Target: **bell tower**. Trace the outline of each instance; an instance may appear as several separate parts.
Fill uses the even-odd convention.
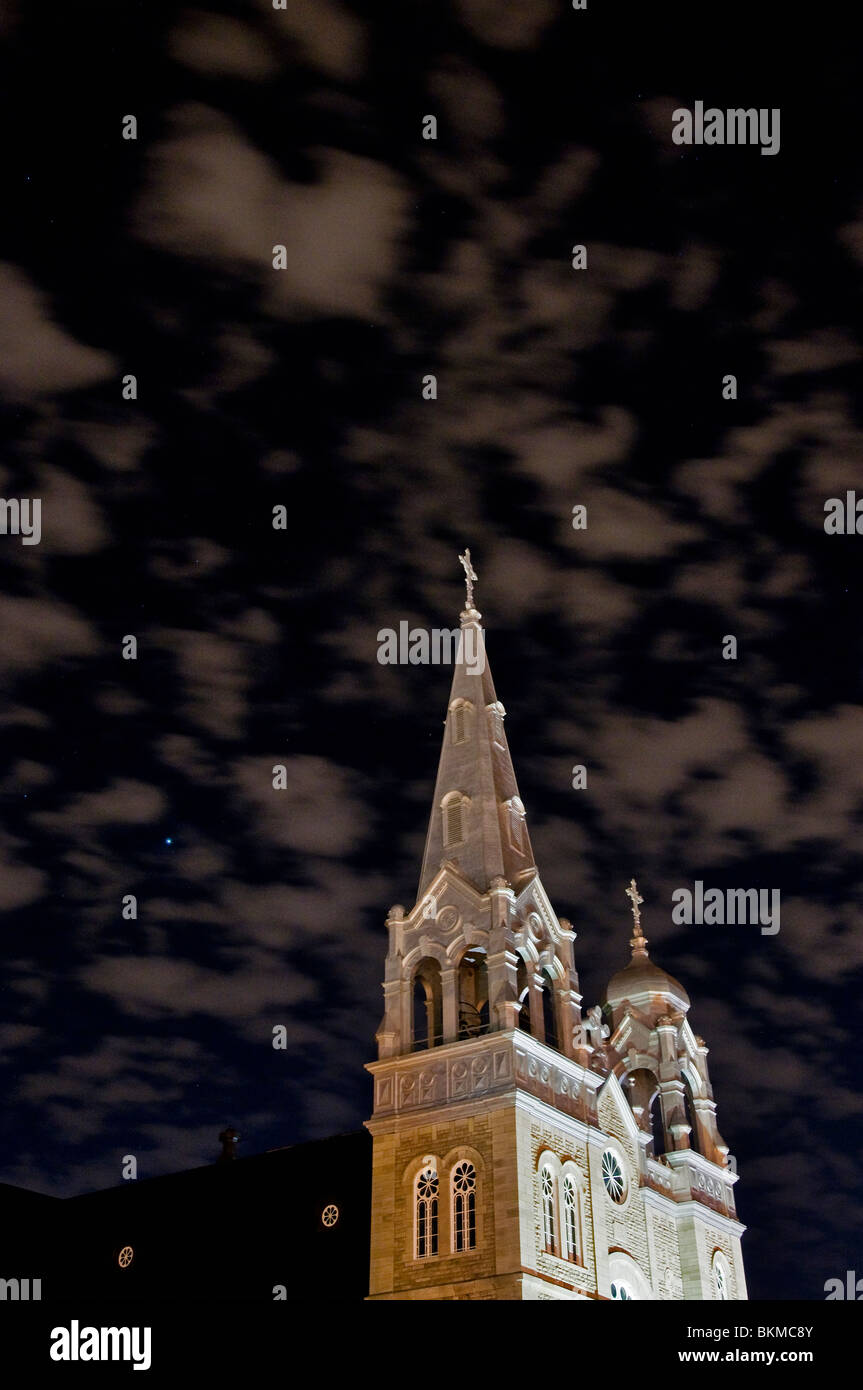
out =
[[[462,558],[467,590],[417,898],[409,911],[395,905],[389,913],[383,1018],[377,1033],[378,1060],[367,1065],[374,1078],[372,1216],[370,1290],[371,1299],[562,1299],[746,1297],[726,1149],[718,1136],[703,1047],[687,1027],[685,991],[650,962],[650,980],[614,977],[605,1012],[597,1005],[583,1017],[571,922],[557,915],[541,883],[504,730],[505,709],[496,696],[473,592],[476,576],[467,550]],[[700,1201],[698,1182],[710,1172],[711,1225],[678,1221],[678,1206]],[[657,1097],[670,1152],[653,1155]],[[712,1272],[717,1249],[727,1293],[717,1294]],[[691,1113],[702,1143],[697,1162],[690,1157]]]

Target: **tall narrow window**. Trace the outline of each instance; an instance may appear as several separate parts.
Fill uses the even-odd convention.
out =
[[[544,1249],[549,1253],[555,1253],[555,1213],[554,1209],[555,1183],[554,1175],[549,1167],[543,1167],[541,1174],[542,1230],[542,1234]]]
[[[512,797],[505,805],[505,813],[508,826],[508,834],[511,847],[520,854],[525,854],[525,813],[523,804],[518,797]]]
[[[464,839],[464,827],[465,799],[459,792],[452,792],[447,795],[442,804],[444,846],[448,847],[461,843]]]
[[[467,742],[471,735],[471,719],[473,712],[473,707],[468,701],[458,700],[451,708],[451,736],[453,744],[461,744]]]
[[[417,1258],[424,1258],[438,1253],[438,1192],[439,1184],[437,1172],[429,1165],[418,1176],[416,1186],[416,1204]]]
[[[453,1232],[453,1247],[456,1253],[476,1249],[476,1175],[474,1165],[465,1161],[458,1164],[454,1170],[452,1178]]]
[[[564,1177],[563,1186],[563,1257],[571,1261],[577,1261],[579,1257],[579,1194],[574,1179],[568,1174]]]

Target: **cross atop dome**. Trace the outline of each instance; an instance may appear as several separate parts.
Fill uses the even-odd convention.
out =
[[[634,959],[635,956],[648,957],[647,942],[641,927],[640,904],[644,901],[642,896],[638,893],[636,882],[632,877],[629,888],[623,891],[630,899],[634,922],[634,934],[630,941]]]

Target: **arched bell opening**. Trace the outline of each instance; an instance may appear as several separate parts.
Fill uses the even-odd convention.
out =
[[[530,1002],[530,993],[526,966],[523,958],[519,956],[518,960],[516,990],[520,1009],[518,1019],[518,1027],[526,1032],[531,1033]]]
[[[558,1050],[559,1045],[554,993],[554,982],[549,972],[543,968],[541,975],[541,992],[544,1042],[549,1046]]]
[[[459,1039],[479,1036],[489,1031],[488,975],[485,951],[473,947],[465,953],[460,962],[458,974],[458,1035]]]
[[[666,1152],[667,1148],[657,1077],[648,1068],[640,1068],[629,1073],[626,1079],[626,1092],[629,1103],[637,1122],[642,1129],[650,1128],[653,1139],[653,1155],[657,1157]]]
[[[690,1126],[689,1143],[690,1149],[698,1153],[702,1152],[701,1140],[698,1127],[698,1123],[692,1088],[688,1077],[684,1072],[683,1076],[684,1094],[684,1102],[686,1118],[686,1123]]]
[[[651,1100],[650,1109],[650,1122],[653,1139],[653,1156],[657,1158],[667,1152],[668,1146],[666,1136],[661,1104],[658,1090]]]
[[[424,959],[417,967],[414,975],[412,997],[412,1051],[441,1045],[443,1038],[442,990],[439,963],[432,959]]]

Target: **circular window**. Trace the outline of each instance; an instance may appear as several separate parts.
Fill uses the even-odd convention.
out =
[[[126,1268],[131,1265],[134,1257],[134,1252],[132,1246],[125,1246],[120,1251],[118,1257],[118,1263],[121,1268]]]
[[[337,1222],[339,1218],[339,1211],[337,1206],[333,1204],[329,1204],[323,1210],[321,1217],[322,1222],[325,1227],[333,1227]]]
[[[626,1194],[626,1185],[622,1165],[616,1154],[612,1150],[608,1149],[603,1152],[601,1169],[604,1186],[611,1200],[618,1204],[624,1201]]]

